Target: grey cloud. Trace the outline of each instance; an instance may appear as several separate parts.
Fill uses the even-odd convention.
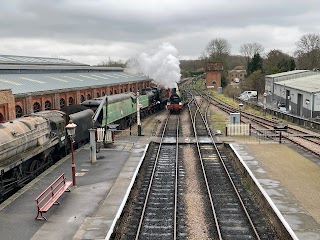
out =
[[[39,51],[37,46],[33,47],[34,55],[42,54],[47,51],[49,56],[56,50],[58,55],[69,56],[77,56],[92,55],[119,58],[129,58],[133,54],[137,54],[147,48],[165,41],[171,42],[178,50],[181,57],[198,57],[204,49],[207,42],[214,37],[223,37],[230,41],[233,52],[244,42],[261,42],[267,49],[284,47],[294,49],[294,44],[302,34],[319,31],[320,14],[317,13],[320,6],[320,0],[314,0],[294,2],[287,0],[271,0],[267,1],[245,0],[241,1],[207,0],[190,1],[192,0],[161,1],[121,0],[114,1],[108,0],[5,0],[1,1],[0,16],[1,25],[0,32],[0,43],[10,39],[15,39],[15,43],[19,44],[18,52],[10,42],[4,46],[0,46],[0,52],[7,54],[23,54],[23,45],[30,46],[32,41],[47,41],[48,46],[41,45]],[[285,44],[274,35],[274,29],[286,29],[294,39]],[[105,46],[117,46],[112,49]]]

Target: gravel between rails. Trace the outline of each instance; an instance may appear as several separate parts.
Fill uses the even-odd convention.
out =
[[[209,239],[207,226],[204,224],[206,221],[206,217],[204,211],[204,207],[203,198],[197,177],[197,168],[195,158],[195,154],[192,147],[189,145],[184,145],[183,147],[184,165],[186,174],[185,178],[186,182],[186,191],[184,197],[186,208],[187,221],[188,235],[188,239]],[[182,135],[188,137],[192,135],[190,122],[189,113],[186,108],[181,114],[180,121],[184,123],[181,125],[182,131]]]

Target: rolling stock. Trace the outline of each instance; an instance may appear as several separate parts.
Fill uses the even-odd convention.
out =
[[[167,105],[167,109],[171,112],[169,113],[176,112],[180,113],[180,112],[185,104],[185,98],[184,93],[179,91],[178,89],[174,88],[171,91],[170,97],[168,102]]]
[[[74,120],[78,126],[76,132],[74,145],[78,146],[89,140],[88,126],[91,126],[87,119],[92,119],[93,113],[89,108],[84,110],[68,114],[62,111],[54,110],[40,111],[29,116],[16,119],[12,121],[0,124],[0,201],[8,194],[17,188],[23,187],[27,183],[53,164],[54,159],[65,155],[70,150],[70,143],[66,134],[65,127],[70,119]]]
[[[129,126],[136,121],[137,105],[137,98],[139,98],[140,110],[141,118],[149,114],[165,108],[168,99],[166,90],[162,91],[156,88],[149,88],[141,91],[142,94],[138,96],[135,94],[130,92],[107,96],[107,100],[103,109],[99,114],[97,122],[95,123],[95,127],[104,127],[109,124],[119,124],[119,128],[123,129]],[[97,110],[104,97],[99,97],[91,100],[87,100],[81,103],[81,105],[85,106],[95,111]]]
[[[4,123],[0,123],[0,202],[14,190],[23,186],[53,164],[54,160],[65,156],[70,150],[70,141],[67,135],[65,128],[71,118],[77,126],[73,144],[77,147],[82,145],[89,141],[89,129],[93,127],[92,119],[103,98],[98,98],[85,101],[80,105],[69,106],[59,110],[50,110],[42,111]],[[137,104],[137,98],[139,98],[139,104],[142,117],[160,109],[164,108],[168,100],[167,91],[154,88],[144,90],[142,95],[138,96],[133,93],[125,93],[108,96],[107,101],[100,114],[95,127],[110,124],[119,124],[121,129],[127,127],[136,122]]]

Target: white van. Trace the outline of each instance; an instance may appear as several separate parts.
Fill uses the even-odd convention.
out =
[[[244,101],[251,100],[257,99],[257,91],[244,91],[244,92],[240,94],[239,99],[242,100],[246,100]]]
[[[245,91],[240,95],[250,95],[254,97],[257,97],[257,91]]]

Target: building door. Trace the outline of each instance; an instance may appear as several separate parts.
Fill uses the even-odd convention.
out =
[[[3,122],[4,122],[4,117],[2,113],[0,113],[0,123]]]
[[[298,94],[297,109],[297,114],[298,116],[302,116],[303,101],[303,96],[302,94]]]

